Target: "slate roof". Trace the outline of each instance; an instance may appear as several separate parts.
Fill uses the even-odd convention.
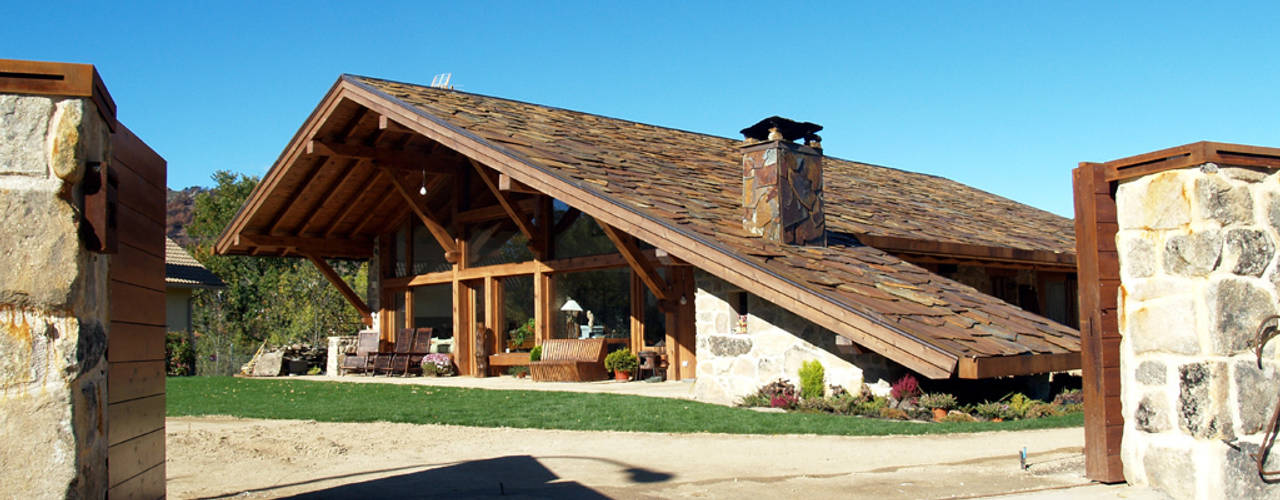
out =
[[[165,258],[165,279],[166,287],[175,288],[221,288],[226,286],[224,282],[201,264],[170,238],[166,237]]]
[[[740,222],[741,141],[497,98],[363,77],[346,77],[350,81],[479,137],[496,150],[547,169],[590,193],[620,201],[635,212],[668,222],[671,226],[785,279],[806,285],[813,293],[842,304],[890,330],[921,341],[957,357],[982,357],[1079,352],[1079,332],[1021,309],[902,260],[886,252],[860,243],[856,235],[863,234],[1070,254],[1074,252],[1073,226],[1070,220],[939,177],[831,158],[823,159],[829,247],[796,247],[769,242],[744,233]]]

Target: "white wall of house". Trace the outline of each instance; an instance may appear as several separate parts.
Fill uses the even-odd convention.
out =
[[[698,399],[711,402],[731,403],[782,377],[799,386],[799,369],[805,361],[818,360],[824,367],[827,386],[838,385],[852,392],[857,392],[865,381],[875,393],[887,392],[891,378],[903,372],[900,366],[874,353],[855,354],[842,352],[852,348],[838,345],[837,335],[784,309],[751,294],[746,295],[746,332],[739,328],[738,294],[743,293],[740,289],[700,270],[695,276],[697,285],[695,301],[698,364],[695,394]]]

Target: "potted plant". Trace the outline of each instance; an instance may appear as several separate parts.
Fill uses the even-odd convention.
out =
[[[530,318],[527,322],[521,325],[517,328],[509,331],[508,345],[510,350],[514,351],[520,348],[528,341],[534,337],[535,323],[535,318]]]
[[[628,348],[622,348],[607,355],[604,362],[606,370],[611,371],[615,374],[615,379],[619,381],[625,381],[630,379],[631,373],[638,367],[638,360],[637,356],[633,355]]]
[[[957,404],[956,398],[952,395],[944,393],[927,393],[919,397],[919,407],[931,409],[934,422],[940,421],[948,415],[949,410],[954,409]]]
[[[436,353],[424,355],[421,361],[422,372],[424,376],[445,377],[454,375],[452,360],[448,354]]]

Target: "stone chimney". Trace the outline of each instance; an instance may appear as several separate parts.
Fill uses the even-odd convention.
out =
[[[800,123],[775,115],[741,131],[745,138],[743,147],[743,227],[746,232],[777,242],[795,245],[826,246],[825,218],[823,205],[822,154],[820,139],[815,133],[823,127],[809,122]],[[804,145],[796,143],[796,139],[804,139]]]

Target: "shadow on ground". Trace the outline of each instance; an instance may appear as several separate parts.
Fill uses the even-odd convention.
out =
[[[416,472],[348,484],[287,497],[294,499],[395,498],[484,498],[495,497],[577,499],[605,499],[609,497],[574,481],[556,482],[559,477],[532,456],[520,455],[464,462]],[[621,462],[591,457],[556,456],[542,458],[595,460],[614,464],[630,475],[630,481],[637,483],[656,483],[670,481],[672,474],[635,467]]]

